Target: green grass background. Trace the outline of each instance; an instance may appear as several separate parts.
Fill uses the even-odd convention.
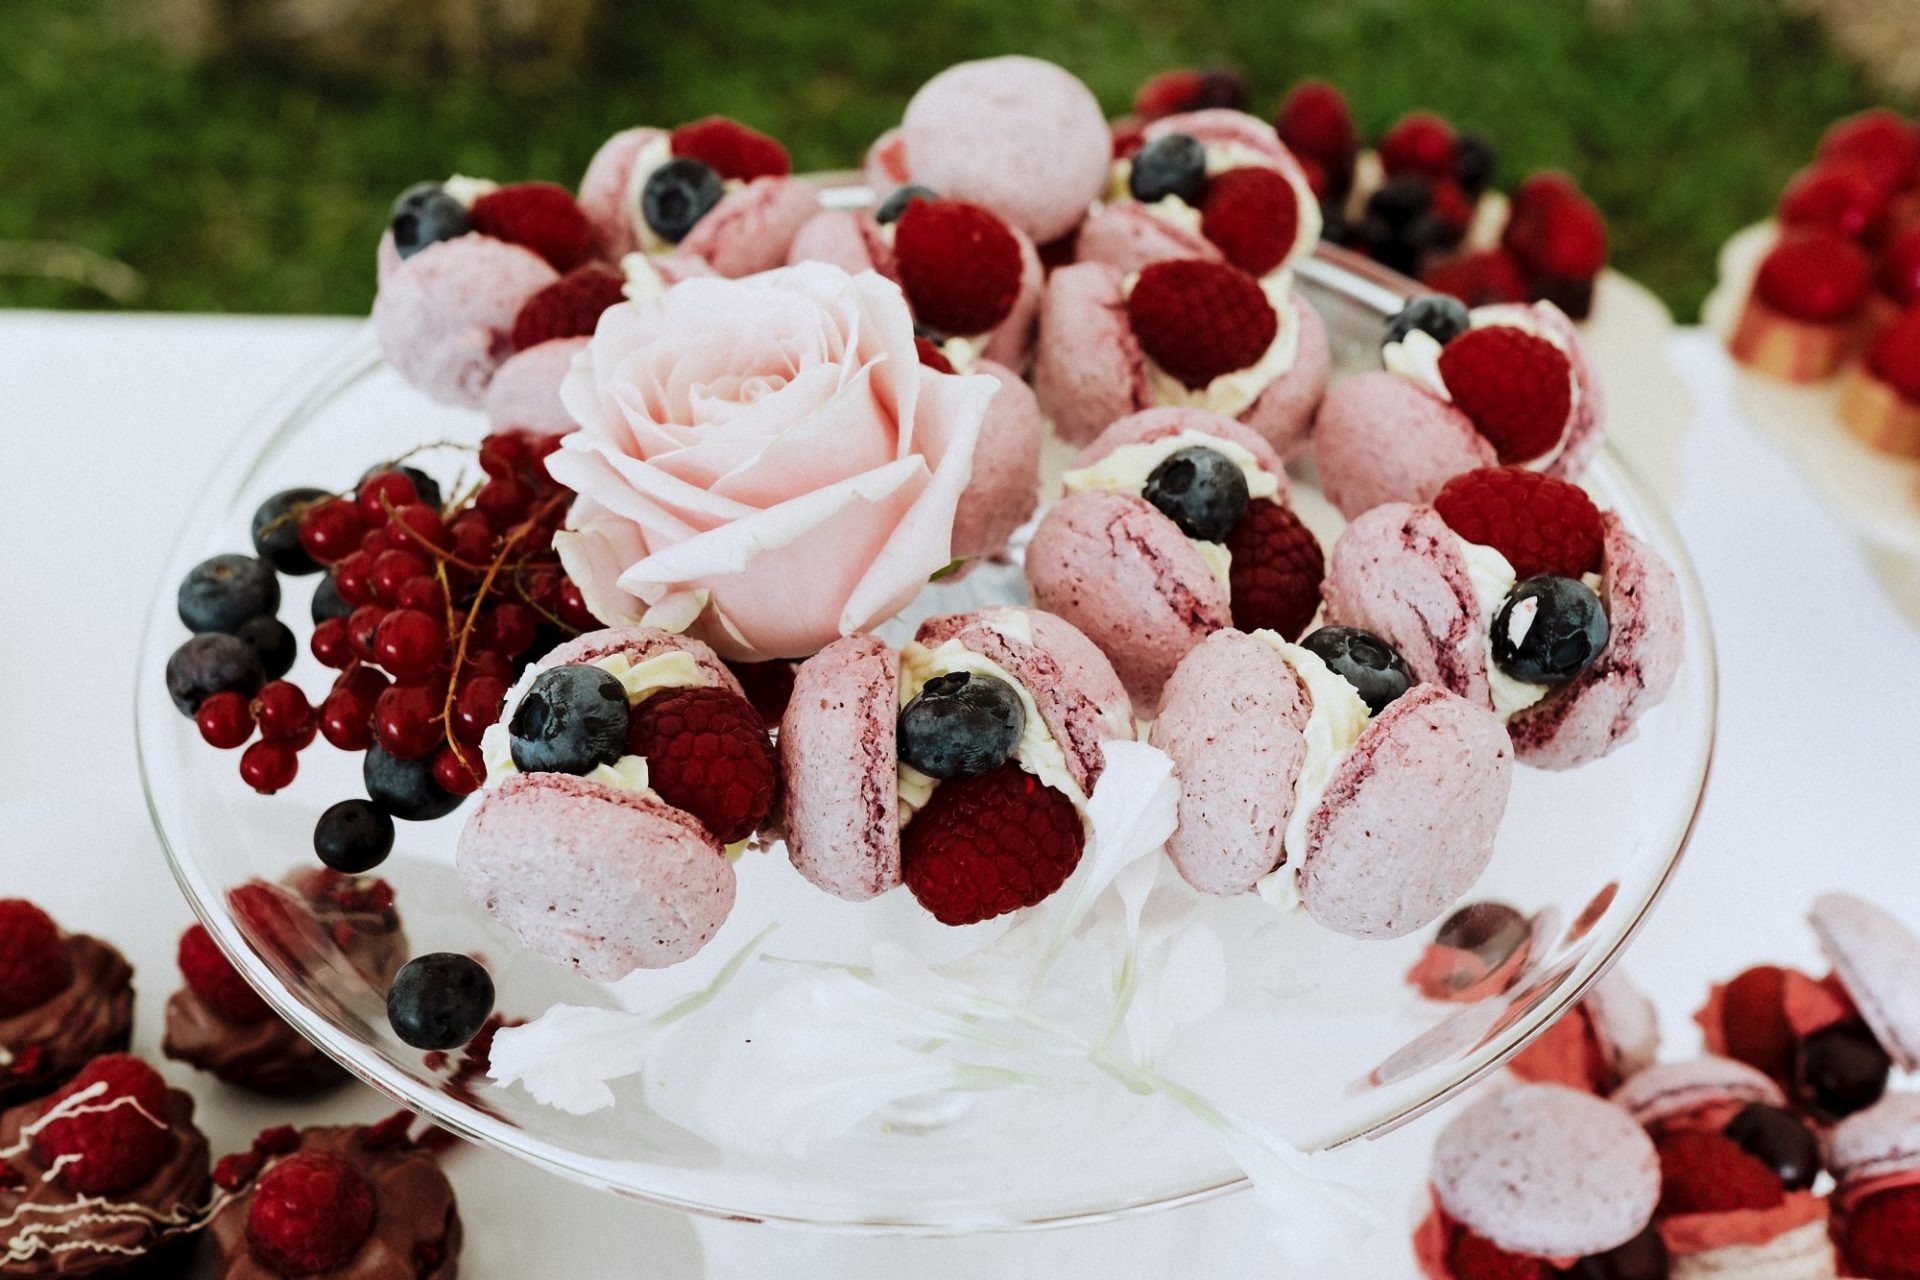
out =
[[[437,74],[374,81],[238,60],[189,65],[127,31],[115,0],[0,0],[0,240],[73,242],[136,268],[146,282],[134,305],[154,309],[353,313],[372,301],[372,249],[392,194],[414,180],[453,172],[575,182],[598,142],[618,127],[725,111],[782,136],[803,168],[848,166],[926,77],[954,60],[1016,50],[1056,59],[1078,72],[1116,113],[1144,75],[1169,65],[1227,59],[1244,69],[1263,112],[1293,80],[1315,74],[1344,86],[1369,134],[1418,105],[1491,132],[1501,149],[1503,185],[1544,164],[1571,170],[1610,217],[1616,264],[1652,285],[1687,319],[1712,284],[1714,249],[1733,229],[1763,215],[1831,118],[1882,99],[1807,23],[1766,0],[1266,0],[920,0],[731,0],[721,3],[609,3],[588,65],[541,88],[517,89]],[[0,305],[113,306],[96,292],[64,281],[0,274]]]

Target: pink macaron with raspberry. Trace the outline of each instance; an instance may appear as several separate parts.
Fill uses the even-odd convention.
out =
[[[724,924],[736,894],[728,847],[752,835],[769,814],[777,791],[777,761],[763,724],[726,666],[700,642],[649,627],[591,632],[555,649],[530,668],[508,693],[500,722],[489,729],[480,746],[488,774],[485,794],[459,836],[458,874],[469,895],[530,950],[596,981],[614,981],[637,969],[665,968],[695,955]]]
[[[1605,1096],[1654,1063],[1660,1042],[1657,1012],[1647,996],[1616,968],[1594,984],[1582,1000],[1507,1062],[1509,1073],[1525,1081],[1559,1085]]]
[[[1840,1123],[1827,1138],[1828,1163],[1836,1184],[1832,1198],[1833,1236],[1847,1276],[1913,1275],[1914,1259],[1920,1259],[1920,1093],[1891,1094],[1873,1107]]]

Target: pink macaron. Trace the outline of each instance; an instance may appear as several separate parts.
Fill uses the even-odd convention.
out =
[[[511,332],[522,305],[532,296],[560,278],[550,263],[529,249],[476,233],[428,244],[384,276],[371,314],[384,360],[407,381],[438,401],[463,406],[480,407],[496,370],[512,353]]]
[[[1842,1256],[1845,1276],[1902,1275],[1920,1253],[1920,1093],[1891,1094],[1873,1107],[1840,1123],[1828,1138],[1828,1164],[1837,1185],[1833,1197],[1833,1236]]]
[[[1482,1094],[1441,1132],[1432,1154],[1432,1208],[1415,1237],[1415,1254],[1427,1280],[1477,1280],[1489,1274],[1524,1275],[1529,1260],[1543,1274],[1590,1259],[1613,1263],[1638,1250],[1658,1250],[1658,1241],[1646,1239],[1660,1194],[1660,1166],[1652,1142],[1624,1110],[1588,1094],[1551,1085],[1525,1085]],[[1595,1270],[1594,1274],[1665,1274],[1661,1272]]]
[[[1920,938],[1880,905],[1850,893],[1827,893],[1817,898],[1809,918],[1822,950],[1861,1017],[1894,1064],[1910,1072],[1920,1065]]]
[[[722,926],[735,900],[735,874],[720,836],[689,808],[706,808],[683,792],[684,775],[676,770],[657,778],[640,756],[576,771],[520,770],[519,715],[531,699],[543,697],[543,679],[555,671],[590,665],[623,685],[630,715],[650,701],[715,690],[736,701],[727,713],[758,731],[768,781],[775,777],[772,750],[737,681],[713,653],[696,640],[645,627],[591,632],[557,648],[530,669],[508,694],[501,722],[490,729],[482,747],[490,768],[487,790],[460,835],[456,857],[459,876],[469,895],[531,950],[597,981],[614,981],[635,970],[667,967],[694,956]],[[544,716],[558,724],[585,713],[566,711]],[[679,806],[653,789],[671,782]],[[692,731],[718,733],[712,722]],[[624,739],[616,749],[630,751],[635,744]]]
[[[1433,507],[1391,502],[1366,512],[1349,525],[1331,552],[1324,590],[1329,620],[1371,630],[1391,642],[1418,678],[1437,683],[1484,707],[1497,708],[1489,622],[1496,619],[1503,600],[1479,598],[1487,574],[1476,575],[1467,545]],[[1640,716],[1666,696],[1678,672],[1683,648],[1683,610],[1674,571],[1611,514],[1603,512],[1601,581],[1597,595],[1608,619],[1607,641],[1577,675],[1538,694],[1538,701],[1506,715],[1519,759],[1540,768],[1567,769],[1605,755],[1629,736]]]
[[[1559,309],[1544,302],[1529,305],[1505,304],[1454,313],[1452,324],[1427,321],[1449,339],[1443,344],[1425,328],[1414,328],[1382,349],[1387,371],[1355,374],[1329,387],[1313,427],[1315,455],[1326,497],[1350,519],[1384,502],[1429,502],[1453,475],[1497,463],[1529,466],[1563,478],[1578,479],[1598,444],[1604,421],[1604,395],[1577,332]],[[1409,308],[1430,303],[1418,298]]]
[[[1156,405],[1200,406],[1237,419],[1261,436],[1285,458],[1305,445],[1332,368],[1325,328],[1314,308],[1273,281],[1261,283],[1223,262],[1189,258],[1154,263],[1136,278],[1097,261],[1079,263],[1054,271],[1042,300],[1033,371],[1035,392],[1062,439],[1084,446],[1117,419]],[[1261,350],[1245,346],[1195,350],[1189,324],[1162,305],[1149,311],[1134,294],[1151,278],[1150,289],[1181,312],[1239,316],[1229,334],[1237,339],[1256,314],[1273,337]],[[1195,367],[1170,373],[1148,351],[1195,360]]]
[[[837,641],[800,666],[778,740],[786,793],[783,820],[790,860],[807,879],[836,896],[862,901],[905,883],[935,915],[949,923],[967,923],[1043,899],[1072,868],[1046,883],[1006,881],[1015,851],[981,847],[979,863],[955,870],[974,851],[954,848],[955,835],[978,814],[1032,801],[1039,821],[1079,823],[1104,767],[1102,742],[1132,735],[1131,712],[1118,678],[1097,650],[1063,621],[1038,610],[1002,608],[928,619],[904,651],[897,651],[875,636],[853,636]],[[984,685],[994,708],[1016,707],[1017,733],[989,742],[961,768],[914,756],[939,774],[921,773],[907,758],[920,738],[901,738],[900,725],[958,723]],[[952,877],[984,879],[977,913],[959,910]]]
[[[1164,407],[1141,411],[1116,421],[1082,451],[1066,478],[1067,496],[1047,511],[1027,548],[1026,570],[1035,603],[1072,621],[1110,656],[1143,711],[1157,706],[1161,687],[1188,650],[1209,632],[1225,625],[1278,631],[1287,641],[1299,638],[1315,615],[1324,560],[1318,542],[1287,506],[1288,486],[1283,463],[1265,439],[1234,419],[1196,409]],[[1220,512],[1182,514],[1199,465],[1245,495]]]
[[[1064,237],[1080,224],[1105,184],[1110,150],[1110,133],[1097,100],[1081,81],[1056,64],[1025,56],[1003,56],[953,65],[927,81],[910,100],[897,133],[884,136],[869,155],[868,168],[879,196],[907,182],[989,207],[1042,245]]]
[[[1316,761],[1308,737],[1316,685],[1331,697],[1345,681],[1316,659],[1272,636],[1228,629],[1209,636],[1188,654],[1171,678],[1151,739],[1171,756],[1181,780],[1180,822],[1167,847],[1182,876],[1202,891],[1227,895],[1252,890],[1277,871],[1292,868],[1293,884],[1279,886],[1323,926],[1360,938],[1399,938],[1433,921],[1461,898],[1489,862],[1511,785],[1512,751],[1493,716],[1432,685],[1416,686],[1371,715],[1354,690],[1344,713],[1335,697],[1325,715],[1349,715],[1362,722],[1356,736]]]
[[[1047,428],[1030,387],[1012,369],[986,358],[974,363],[968,371],[993,376],[999,384],[979,428],[970,478],[956,505],[951,548],[956,559],[968,560],[994,557],[1004,552],[1014,532],[1031,518],[1039,501],[1041,455]]]

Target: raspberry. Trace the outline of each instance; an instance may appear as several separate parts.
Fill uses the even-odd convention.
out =
[[[1891,237],[1883,249],[1877,273],[1877,285],[1882,293],[1904,309],[1920,299],[1920,227],[1915,227]]]
[[[147,1179],[172,1153],[174,1141],[169,1125],[168,1089],[162,1077],[147,1063],[124,1053],[96,1057],[75,1079],[51,1097],[40,1112],[44,1116],[78,1094],[103,1085],[105,1089],[74,1105],[71,1113],[43,1125],[32,1139],[34,1151],[42,1162],[59,1167],[59,1180],[82,1195],[101,1195],[125,1190]]]
[[[1561,439],[1572,407],[1573,384],[1570,360],[1564,351],[1545,338],[1508,324],[1472,329],[1444,346],[1438,363],[1442,377],[1453,400],[1495,448],[1501,463],[1525,462],[1546,453]]]
[[[1533,173],[1518,184],[1511,195],[1511,206],[1514,213],[1529,212],[1564,201],[1584,199],[1574,179],[1563,173],[1549,170]]]
[[[246,1236],[256,1258],[286,1275],[305,1275],[340,1267],[352,1259],[373,1228],[375,1209],[374,1191],[362,1174],[343,1157],[320,1151],[302,1151],[284,1158],[260,1176],[247,1211]]]
[[[1564,480],[1516,467],[1494,467],[1468,472],[1450,479],[1432,503],[1451,529],[1467,541],[1493,547],[1506,557],[1522,580],[1543,573],[1572,578],[1600,570],[1603,535],[1600,512],[1584,490]]]
[[[1786,315],[1812,323],[1834,323],[1850,316],[1866,298],[1872,282],[1872,264],[1867,254],[1850,239],[1828,232],[1808,232],[1784,238],[1764,259],[1755,280],[1755,291],[1764,302]]]
[[[1267,627],[1291,642],[1302,635],[1318,610],[1325,558],[1317,540],[1296,514],[1280,503],[1263,499],[1252,502],[1226,541],[1230,556],[1230,596],[1234,625],[1245,632]]]
[[[1888,194],[1866,174],[1856,168],[1822,164],[1802,171],[1787,184],[1778,203],[1779,222],[1791,228],[1823,229],[1854,239],[1867,238],[1880,222],[1888,203]]]
[[[1870,1196],[1854,1208],[1846,1219],[1842,1244],[1848,1267],[1845,1273],[1876,1277],[1880,1280],[1920,1280],[1920,1188],[1908,1187]]]
[[[1722,1033],[1726,1055],[1750,1065],[1778,1081],[1792,1077],[1797,1038],[1784,1010],[1784,970],[1773,966],[1759,966],[1741,973],[1725,986],[1722,995]]]
[[[950,374],[956,372],[953,365],[941,349],[927,338],[916,335],[915,340],[916,352],[921,364],[936,371]]]
[[[1816,153],[1821,161],[1850,164],[1862,170],[1889,194],[1911,184],[1920,163],[1920,138],[1898,114],[1883,108],[1857,114],[1837,122],[1828,129]]]
[[[1300,227],[1298,197],[1292,184],[1279,172],[1261,167],[1244,167],[1225,171],[1210,180],[1202,209],[1202,233],[1220,248],[1228,260],[1253,276],[1262,276],[1279,266],[1295,243]]]
[[[1459,1227],[1448,1252],[1448,1267],[1455,1280],[1551,1280],[1555,1273],[1543,1259],[1509,1253],[1464,1227]]]
[[[1867,351],[1866,359],[1871,370],[1910,400],[1920,400],[1920,308],[1908,310],[1894,323],[1877,335]]]
[[[522,246],[544,257],[557,271],[568,272],[591,258],[594,239],[593,229],[570,192],[555,183],[529,182],[502,187],[477,199],[468,212],[473,230]]]
[[[1298,155],[1315,159],[1332,175],[1345,173],[1350,167],[1357,148],[1357,132],[1348,104],[1337,88],[1321,81],[1306,81],[1295,86],[1284,99],[1276,115],[1275,126],[1283,142]]]
[[[1524,271],[1541,277],[1576,279],[1594,276],[1605,266],[1608,254],[1608,236],[1604,217],[1593,203],[1570,185],[1566,189],[1555,187],[1550,198],[1515,208],[1503,233],[1502,244]]]
[[[1181,68],[1160,73],[1143,84],[1134,97],[1134,113],[1146,122],[1174,114],[1211,108],[1244,110],[1246,97],[1244,85],[1239,75],[1231,70]]]
[[[1146,355],[1188,388],[1203,388],[1216,377],[1254,364],[1265,352],[1277,333],[1279,318],[1256,280],[1235,266],[1198,259],[1182,259],[1151,264],[1142,271],[1127,301],[1130,323]]]
[[[671,133],[670,149],[675,157],[689,157],[704,162],[723,179],[747,181],[762,177],[782,177],[792,173],[792,162],[785,147],[772,137],[725,117],[714,115],[681,125]]]
[[[1446,178],[1433,183],[1431,189],[1431,212],[1453,243],[1464,237],[1474,216],[1476,206],[1456,179]]]
[[[1662,1168],[1662,1188],[1658,1211],[1662,1216],[1772,1208],[1784,1202],[1784,1187],[1778,1175],[1763,1162],[1720,1133],[1701,1130],[1680,1129],[1662,1135],[1655,1140]]]
[[[532,295],[521,307],[512,325],[511,340],[516,352],[549,340],[593,335],[602,312],[624,301],[624,280],[620,274],[600,265],[581,266]]]
[[[1422,282],[1434,291],[1452,296],[1473,307],[1526,301],[1528,292],[1526,282],[1515,259],[1503,250],[1487,250],[1461,254],[1439,260],[1424,269],[1421,275]]]
[[[667,803],[694,815],[724,844],[749,837],[763,822],[772,805],[776,784],[775,759],[763,721],[744,699],[725,689],[706,687],[659,693],[636,708],[629,723],[628,752],[648,759],[649,784]]]
[[[1380,139],[1378,151],[1387,175],[1417,174],[1437,179],[1451,177],[1455,142],[1454,131],[1446,121],[1430,113],[1415,111],[1404,116]]]
[[[894,246],[898,275],[918,321],[946,335],[972,335],[987,332],[1002,322],[1012,310],[1020,289],[1024,265],[1019,243],[1004,222],[984,208],[961,200],[914,200],[897,221]]]
[[[177,953],[177,962],[189,988],[223,1021],[240,1026],[256,1025],[271,1016],[270,1008],[238,972],[219,949],[203,926],[195,923],[181,936]]]
[[[73,978],[71,966],[57,925],[44,911],[24,899],[0,899],[0,1017],[10,1017],[41,1005],[67,987]]]
[[[979,922],[1043,901],[1063,884],[1081,859],[1085,832],[1071,801],[1010,761],[985,774],[941,783],[926,806],[902,833],[902,877],[915,898],[942,923],[956,926]]]

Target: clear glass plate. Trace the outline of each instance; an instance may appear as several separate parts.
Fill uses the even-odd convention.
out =
[[[432,442],[474,443],[484,430],[479,414],[434,406],[382,366],[369,328],[286,390],[230,449],[188,520],[151,604],[136,698],[138,751],[153,822],[180,884],[214,937],[280,1013],[366,1081],[460,1134],[580,1181],[661,1205],[704,1214],[862,1230],[946,1233],[1064,1225],[1209,1198],[1242,1185],[1241,1173],[1208,1131],[1177,1107],[1116,1088],[1000,1090],[922,1124],[869,1125],[799,1156],[743,1146],[672,1124],[648,1109],[638,1088],[621,1086],[617,1108],[578,1118],[536,1104],[521,1090],[491,1088],[400,1044],[388,1029],[380,996],[323,961],[293,962],[255,939],[227,906],[232,887],[310,865],[313,820],[332,801],[362,793],[358,761],[318,743],[304,754],[296,784],[273,798],[253,795],[237,777],[237,754],[209,749],[167,700],[163,665],[184,636],[173,611],[177,580],[202,557],[248,547],[247,520],[262,498],[290,485],[350,486],[368,465]],[[1647,489],[1604,451],[1587,484],[1676,567],[1687,611],[1686,663],[1668,700],[1644,718],[1636,738],[1606,759],[1567,775],[1520,769],[1494,861],[1473,896],[1511,903],[1539,922],[1529,976],[1510,993],[1472,1005],[1426,1003],[1404,981],[1427,937],[1385,943],[1350,941],[1299,918],[1249,933],[1256,941],[1228,956],[1237,992],[1223,1013],[1188,1027],[1163,1064],[1169,1076],[1255,1098],[1253,1120],[1311,1150],[1390,1130],[1490,1072],[1575,1001],[1629,941],[1673,873],[1692,825],[1712,754],[1716,676],[1708,617],[1683,546]],[[901,892],[861,905],[832,900],[797,877],[777,846],[742,861],[738,904],[721,934],[693,963],[628,979],[614,994],[633,1007],[659,1007],[708,981],[726,958],[775,920],[779,955],[817,960],[858,958],[878,938],[940,958],[961,944]],[[555,1003],[610,1005],[609,992],[523,952],[460,891],[450,861],[465,808],[434,824],[402,824],[395,852],[379,873],[392,883],[413,951],[472,950],[492,967],[504,1014],[532,1018]],[[1331,248],[1303,266],[1300,286],[1326,318],[1341,369],[1375,366],[1382,318],[1398,307],[1405,281]],[[913,615],[1022,598],[1020,571],[1007,562],[928,588]],[[286,580],[282,615],[304,635],[312,578]],[[1340,523],[1303,476],[1299,489],[1310,520],[1329,540]],[[1251,897],[1207,902],[1223,923],[1271,910]],[[446,482],[469,456],[448,448],[419,459]],[[311,692],[325,688],[328,676],[304,653],[292,676]]]

